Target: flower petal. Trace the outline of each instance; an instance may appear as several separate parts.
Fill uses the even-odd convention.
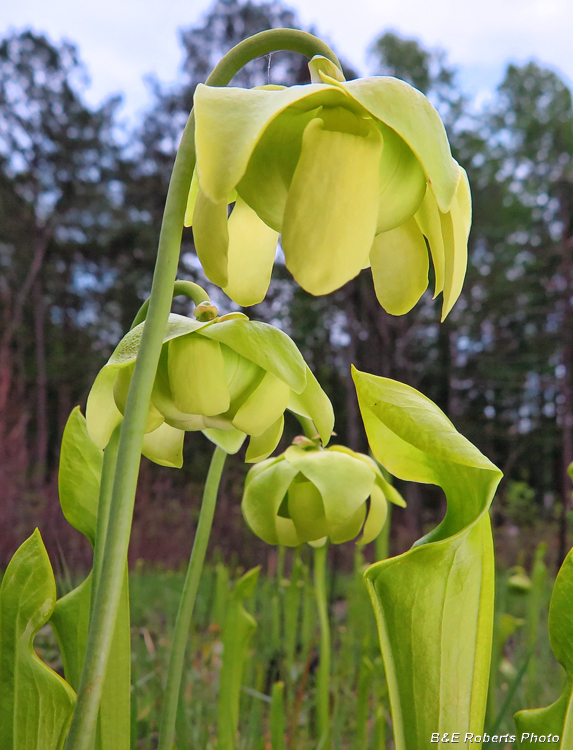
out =
[[[353,540],[358,534],[363,526],[366,513],[366,504],[364,503],[343,523],[338,525],[329,527],[329,535],[332,543],[338,544]]]
[[[298,472],[291,464],[284,460],[276,460],[258,470],[258,466],[250,470],[255,474],[246,483],[241,507],[245,520],[254,533],[269,544],[279,544],[276,521],[278,511],[292,481]]]
[[[323,446],[327,445],[332,434],[335,418],[333,408],[329,398],[321,387],[311,370],[306,365],[306,386],[300,395],[291,390],[288,406],[289,410],[313,421],[320,436]]]
[[[321,117],[311,120],[304,133],[301,155],[289,190],[283,227],[282,242],[287,267],[301,286],[311,294],[320,295],[330,293],[357,275],[366,263],[375,232],[378,210],[378,167],[382,146],[382,137],[372,121],[362,120],[341,107],[330,110],[322,110]]]
[[[337,81],[342,82],[346,80],[342,71],[333,61],[321,55],[316,55],[309,61],[308,66],[310,73],[312,83],[319,83],[323,82],[323,78],[321,77],[321,73]]]
[[[244,307],[257,304],[263,300],[268,290],[278,241],[278,233],[265,224],[257,215],[242,199],[238,197],[228,222],[229,243],[227,272],[228,284],[222,289],[233,301]]]
[[[232,455],[236,454],[243,444],[247,436],[242,432],[233,428],[230,430],[224,430],[209,428],[203,430],[203,434],[212,442],[224,450],[228,454]]]
[[[396,228],[412,217],[418,209],[423,200],[426,189],[426,178],[419,161],[405,141],[390,128],[380,123],[379,127],[383,136],[383,147],[379,165],[380,169],[379,188],[380,195],[376,234]]]
[[[301,151],[303,133],[307,125],[315,116],[318,110],[303,111],[291,107],[280,113],[269,123],[252,154],[245,173],[237,187],[238,192],[264,222],[278,232],[282,230],[283,219],[288,193]]]
[[[219,344],[196,334],[190,334],[169,341],[168,362],[169,383],[176,408],[187,414],[213,416],[226,412],[230,404],[230,398],[225,375],[225,365]]]
[[[324,84],[308,84],[286,88],[281,90],[246,89],[230,87],[213,87],[199,84],[194,93],[194,106],[196,122],[195,137],[197,157],[197,170],[201,188],[213,202],[224,201],[244,175],[255,146],[268,125],[275,116],[291,105],[305,112],[326,104],[333,106],[352,100],[339,88]]]
[[[158,428],[144,436],[142,454],[150,460],[159,465],[177,468],[181,468],[183,464],[183,449],[184,431],[172,427],[163,422]]]
[[[288,512],[294,524],[298,537],[304,542],[314,541],[328,535],[328,525],[323,498],[318,488],[314,484],[303,477],[297,477],[290,485],[288,492]]]
[[[86,425],[89,436],[93,443],[100,449],[104,449],[117,425],[122,421],[123,417],[116,405],[113,393],[113,387],[120,367],[107,365],[102,368],[96,378],[88,396],[86,408]]]
[[[202,335],[211,339],[225,344],[266,371],[271,372],[290,386],[296,393],[301,393],[306,385],[306,364],[300,352],[290,337],[282,331],[270,325],[261,322],[238,319],[218,323],[202,329]]]
[[[444,243],[442,232],[441,215],[431,187],[432,186],[428,185],[424,199],[415,217],[419,227],[426,238],[430,247],[434,267],[435,277],[435,285],[434,298],[444,289],[445,267],[445,258]]]
[[[357,79],[340,85],[371,114],[393,129],[405,140],[419,160],[429,181],[432,185],[440,209],[444,212],[449,210],[460,178],[460,168],[452,156],[444,125],[437,111],[422,93],[408,84],[395,78],[386,76]]]
[[[384,526],[388,513],[388,506],[386,498],[382,490],[377,483],[375,484],[370,498],[370,509],[364,525],[363,532],[357,543],[361,545],[365,545],[377,538]]]
[[[227,199],[225,199],[217,203],[213,202],[199,189],[195,205],[193,217],[193,235],[196,251],[207,278],[219,287],[223,287],[227,285],[228,248],[229,244]]]
[[[412,218],[402,226],[388,232],[377,235],[372,246],[370,258],[376,295],[383,308],[392,315],[401,315],[411,310],[421,297],[428,285],[428,272],[429,264],[428,253],[425,241],[416,221]]]
[[[290,389],[288,385],[268,371],[261,382],[239,409],[232,421],[234,427],[252,436],[260,436],[274,424],[284,412],[288,404]]]
[[[282,436],[284,427],[284,416],[282,413],[278,420],[260,435],[251,437],[247,450],[245,460],[248,463],[257,463],[267,458],[276,448]]]
[[[296,446],[290,446],[285,453],[285,459],[316,485],[322,496],[329,525],[336,526],[346,522],[366,500],[370,496],[374,482],[375,476],[372,470],[362,462],[348,455],[328,451],[305,451]]]
[[[113,395],[117,409],[124,415],[133,372],[135,367],[135,361],[119,368],[113,386]],[[145,428],[145,433],[151,432],[158,428],[164,421],[164,417],[155,407],[151,401],[150,400]]]
[[[289,519],[278,516],[275,518],[277,538],[277,543],[284,546],[296,547],[302,543],[302,540],[298,537],[295,526],[291,519]]]
[[[445,254],[445,278],[444,282],[442,320],[447,316],[459,296],[464,282],[467,265],[467,247],[469,232],[471,224],[471,195],[466,173],[462,169],[462,176],[449,213],[445,215],[441,215]]]

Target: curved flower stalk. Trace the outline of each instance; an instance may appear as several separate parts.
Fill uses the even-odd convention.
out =
[[[388,501],[404,506],[404,501],[394,487],[387,482],[375,461],[368,456],[338,445],[324,449],[308,438],[300,437],[281,456],[269,459],[252,468],[247,475],[241,509],[246,521],[255,534],[269,544],[296,546],[306,542],[319,547],[328,541],[337,544],[356,538],[362,532],[357,544],[367,544],[377,537],[386,521]]]
[[[312,83],[290,87],[266,86],[251,90],[198,85],[195,95],[197,165],[186,213],[186,225],[193,225],[196,249],[207,276],[241,306],[261,302],[268,288],[279,232],[288,270],[305,290],[315,295],[331,293],[371,264],[376,293],[382,306],[391,314],[403,314],[414,306],[428,286],[428,242],[436,277],[435,295],[443,291],[443,317],[447,315],[461,291],[467,263],[467,241],[471,219],[471,198],[466,174],[452,157],[444,126],[436,110],[423,94],[404,82],[391,77],[373,77],[346,82],[339,68],[327,58],[316,56],[309,62]],[[235,202],[229,220],[227,204]]]
[[[203,431],[206,436],[229,453],[237,452],[248,434],[250,439],[246,458],[248,462],[262,461],[276,448],[283,431],[285,408],[312,420],[325,443],[331,436],[334,420],[332,406],[292,340],[283,332],[267,324],[251,321],[239,312],[206,321],[170,314],[148,412],[142,455],[161,465],[181,467],[184,431]],[[140,341],[146,323],[139,323],[124,337],[96,379],[88,398],[86,414],[88,431],[96,447],[105,448],[114,429],[122,420]]]
[[[564,749],[573,746],[573,623],[571,617],[571,603],[573,599],[573,549],[565,559],[556,579],[550,605],[549,616],[549,632],[551,645],[554,655],[565,670],[567,677],[566,684],[561,695],[556,702],[545,708],[521,711],[515,714],[514,720],[518,735],[518,748],[530,747],[533,741],[533,736],[544,737],[543,741],[555,743],[555,747]]]
[[[360,407],[370,446],[376,459],[390,472],[401,479],[436,485],[444,490],[448,504],[447,513],[439,526],[400,556],[376,563],[366,571],[365,576],[376,614],[390,697],[396,750],[416,750],[427,745],[433,733],[469,732],[481,737],[486,707],[492,636],[494,596],[494,565],[492,536],[488,510],[502,473],[457,431],[440,409],[416,390],[398,382],[352,370]],[[438,741],[436,747],[450,747]]]

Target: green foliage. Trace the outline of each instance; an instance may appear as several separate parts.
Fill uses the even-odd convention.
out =
[[[573,551],[571,551],[565,560],[556,579],[549,612],[549,630],[551,645],[554,655],[567,672],[567,683],[559,699],[547,708],[521,711],[515,715],[515,723],[518,734],[518,747],[523,748],[531,744],[530,739],[531,734],[542,735],[556,735],[560,737],[559,748],[568,748],[573,740],[573,719],[571,711],[573,688],[573,651],[571,647],[573,640],[573,634],[571,614],[571,602],[573,598]]]
[[[56,598],[56,586],[52,570],[40,533],[38,529],[16,552],[5,572],[0,591],[0,746],[12,750],[61,750],[75,703],[75,693],[67,683],[40,660],[34,651],[33,642],[35,636],[52,615]]]
[[[538,508],[535,502],[535,490],[529,486],[526,482],[520,481],[508,481],[506,491],[504,497],[504,512],[509,520],[521,527],[530,527],[534,525],[539,517],[539,513]]]
[[[404,555],[374,564],[365,574],[377,618],[390,695],[396,750],[420,747],[434,731],[445,732],[454,727],[479,734],[483,728],[486,705],[493,619],[494,579],[492,538],[488,510],[502,473],[470,443],[458,433],[444,414],[429,400],[413,389],[394,381],[365,374],[355,370],[353,374],[365,427],[373,453],[388,471],[402,479],[439,485],[444,490],[449,508],[442,523]],[[428,690],[428,685],[440,686],[439,690]]]

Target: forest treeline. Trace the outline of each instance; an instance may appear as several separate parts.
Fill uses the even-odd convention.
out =
[[[269,297],[247,314],[283,327],[294,338],[335,404],[337,439],[358,450],[367,449],[350,374],[350,362],[360,369],[409,383],[437,402],[458,428],[504,471],[506,476],[494,508],[495,523],[525,528],[546,520],[556,532],[555,554],[566,549],[570,481],[565,470],[573,458],[572,370],[573,366],[573,110],[571,89],[557,72],[535,61],[507,65],[502,81],[485,104],[477,104],[462,88],[445,54],[383,30],[369,47],[369,71],[345,70],[348,78],[367,73],[398,75],[427,94],[445,119],[455,158],[469,171],[474,211],[468,271],[462,296],[445,322],[440,323],[441,302],[428,292],[410,314],[397,318],[386,314],[377,303],[369,270],[334,294],[315,299],[298,288],[282,264],[275,265]],[[66,418],[76,404],[84,405],[91,383],[149,292],[164,199],[176,147],[191,107],[195,87],[230,47],[252,33],[271,27],[302,27],[294,13],[277,2],[258,3],[218,0],[197,25],[180,31],[183,59],[176,84],[168,86],[152,80],[153,103],[131,132],[122,127],[117,96],[94,108],[85,102],[86,74],[77,49],[70,43],[54,43],[37,30],[11,31],[0,42],[0,566],[4,564],[37,523],[63,566],[81,564],[87,552],[61,517],[56,495],[58,448]],[[200,433],[187,435],[185,468],[178,472],[144,463],[131,553],[173,565],[188,553],[197,505],[196,489],[205,474],[211,446]],[[217,518],[215,540],[225,555],[238,550],[240,539],[254,540],[241,519],[239,505],[244,467],[231,461]],[[251,63],[234,80],[235,85],[294,84],[309,80],[304,59],[283,52]],[[443,498],[413,486],[405,488],[410,508],[396,518],[397,548],[414,538],[443,510]],[[178,277],[206,283],[194,251],[191,229],[185,231]],[[222,311],[238,308],[207,282]],[[173,310],[187,312],[186,304],[176,299]],[[284,441],[297,433],[293,420]]]

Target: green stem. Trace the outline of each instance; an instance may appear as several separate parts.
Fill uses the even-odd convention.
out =
[[[317,702],[318,735],[321,748],[325,750],[329,747],[330,725],[330,697],[329,693],[330,671],[331,649],[326,590],[326,563],[328,546],[326,542],[323,546],[314,548],[314,575],[315,591],[320,627],[320,657],[317,681]]]
[[[123,584],[147,412],[167,324],[178,265],[185,210],[196,160],[194,137],[194,114],[192,110],[183,133],[170,181],[163,218],[148,311],[129,391],[120,437],[107,534],[100,580],[94,602],[94,613],[89,629],[84,662],[74,711],[64,750],[89,750],[95,734],[98,712]],[[310,35],[295,30],[285,29],[262,32],[239,44],[224,57],[206,80],[210,86],[225,86],[244,64],[258,56],[285,49],[302,53],[310,57],[321,54],[336,62],[335,56],[321,41]]]
[[[173,298],[177,296],[184,296],[192,300],[196,306],[203,302],[209,302],[209,297],[205,290],[199,285],[187,280],[177,280],[174,284],[172,295]],[[145,320],[148,312],[150,297],[144,301],[132,323],[131,328],[132,329]]]
[[[94,609],[95,598],[101,575],[105,544],[109,520],[113,484],[117,460],[120,430],[120,425],[113,432],[109,442],[105,449],[103,463],[98,504],[97,524],[93,557],[90,614],[90,619]]]
[[[163,705],[158,750],[172,750],[185,653],[197,593],[212,525],[218,491],[227,453],[217,446],[213,454],[205,486],[199,519],[178,612],[174,631]]]

